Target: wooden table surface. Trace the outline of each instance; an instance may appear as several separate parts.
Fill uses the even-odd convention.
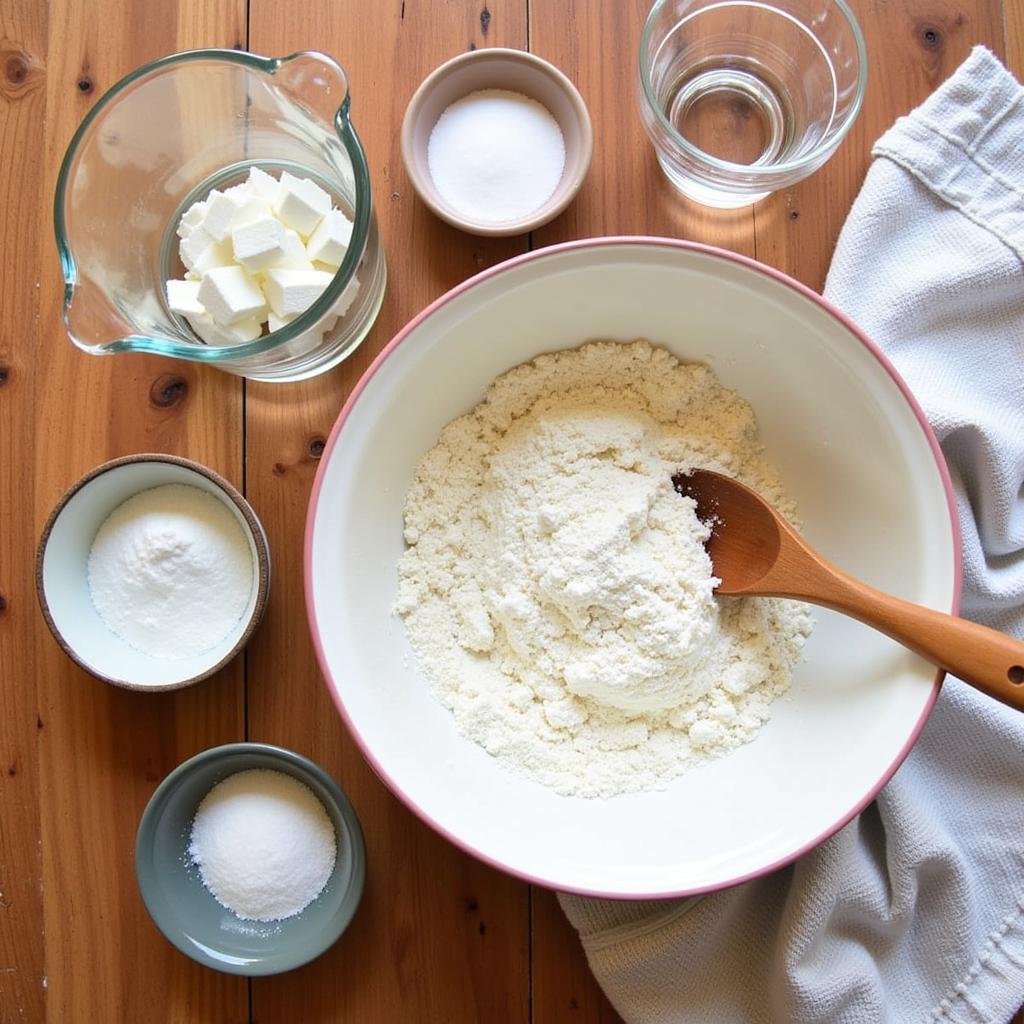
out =
[[[581,237],[623,233],[658,234],[709,242],[758,258],[820,290],[835,240],[867,167],[871,141],[936,87],[980,41],[1024,73],[1024,5],[1018,0],[854,0],[871,55],[867,100],[857,125],[829,164],[800,186],[739,212],[706,211],[676,198],[660,177],[634,103],[635,52],[648,0],[93,0],[2,0],[0,24],[0,640],[0,1022],[411,1022],[606,1022],[619,1020],[598,989],[553,895],[504,876],[464,855],[419,822],[370,772],[332,707],[314,659],[303,605],[301,547],[307,499],[324,440],[349,390],[387,340],[422,306],[473,273],[529,248]],[[205,46],[237,47],[275,56],[313,47],[335,55],[350,74],[354,121],[366,147],[390,278],[384,309],[367,341],[342,367],[313,381],[290,385],[249,384],[212,368],[135,355],[95,358],[77,351],[65,337],[50,208],[59,162],[74,130],[99,95],[131,68],[172,51]],[[72,666],[51,638],[36,607],[33,551],[44,519],[63,490],[88,469],[108,458],[141,451],[166,451],[204,462],[243,489],[267,528],[275,565],[269,614],[245,655],[209,681],[179,693],[146,695],[105,686]],[[172,948],[150,922],[136,889],[132,848],[139,815],[158,782],[179,762],[203,748],[244,738],[278,743],[310,756],[330,771],[352,798],[366,832],[370,870],[363,904],[349,932],[322,959],[285,976],[250,981],[205,970]],[[464,235],[434,219],[413,194],[400,162],[398,130],[405,106],[418,82],[440,62],[470,47],[527,48],[557,64],[577,83],[592,113],[595,139],[594,164],[578,199],[560,218],[528,237],[489,241]]]

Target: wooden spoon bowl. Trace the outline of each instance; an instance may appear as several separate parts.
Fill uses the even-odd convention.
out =
[[[828,607],[866,623],[983,692],[1019,710],[1024,710],[1024,644],[992,629],[894,597],[849,576],[809,546],[774,508],[749,487],[725,475],[703,469],[672,477],[676,490],[695,501],[698,518],[710,524],[712,532],[707,544],[720,594],[789,597]]]

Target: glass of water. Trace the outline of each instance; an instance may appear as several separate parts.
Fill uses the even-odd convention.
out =
[[[805,178],[828,159],[848,132],[862,105],[866,84],[866,51],[862,33],[845,0],[658,0],[651,10],[642,33],[639,56],[640,110],[660,163],[671,184],[688,198],[712,207],[733,208],[748,205]]]

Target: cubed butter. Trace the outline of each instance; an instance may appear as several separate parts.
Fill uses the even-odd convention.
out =
[[[280,329],[290,323],[296,316],[278,317],[274,312],[272,308],[268,315],[268,329],[272,332]]]
[[[283,222],[304,237],[308,237],[315,229],[325,214],[331,210],[331,197],[313,181],[296,177],[284,171],[280,179],[278,192],[273,207],[274,211]]]
[[[346,253],[352,235],[353,225],[346,215],[339,210],[332,209],[326,213],[308,240],[306,247],[309,258],[333,269],[340,267]]]
[[[206,209],[206,201],[200,201],[195,203],[184,213],[179,221],[176,232],[180,238],[188,237],[195,229],[200,226],[205,215]]]
[[[186,280],[168,280],[166,284],[166,289],[168,305],[173,312],[187,316],[206,316],[206,310],[198,299],[199,282]]]
[[[191,271],[200,280],[210,270],[216,267],[224,267],[232,265],[234,261],[230,241],[223,242],[211,242],[199,255],[194,261]]]
[[[195,315],[187,318],[191,327],[200,338],[208,344],[217,346],[242,344],[256,339],[262,334],[262,322],[257,318],[244,320],[232,325],[224,326],[216,324],[208,315]]]
[[[203,276],[198,294],[198,299],[216,323],[225,326],[255,317],[266,317],[266,301],[258,282],[240,266],[214,267]]]
[[[285,254],[276,265],[281,268],[301,270],[311,270],[315,269],[307,253],[306,248],[297,232],[290,228],[285,228]]]
[[[179,245],[179,253],[183,262],[187,269],[193,269],[196,261],[206,248],[213,244],[215,240],[208,234],[202,226],[198,225],[193,228],[187,236],[183,237]]]
[[[280,181],[256,166],[251,166],[247,180],[250,194],[258,197],[271,204],[277,199]]]
[[[231,241],[235,261],[251,274],[263,271],[280,264],[286,255],[285,240],[285,229],[277,219],[268,213],[247,223],[234,227],[231,232]]]
[[[333,275],[324,271],[275,268],[267,271],[264,287],[267,301],[276,315],[283,318],[296,315],[304,311],[316,301],[333,279]]]

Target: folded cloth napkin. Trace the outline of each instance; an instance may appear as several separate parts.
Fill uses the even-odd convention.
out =
[[[933,1021],[1005,1024],[1024,1001],[1024,716],[947,677],[936,707],[910,756],[870,807],[838,833],[790,867],[735,888],[689,900],[666,902],[611,902],[561,895],[562,907],[579,931],[594,974],[623,1018],[631,1024],[694,1022],[826,1022],[830,1024]],[[937,433],[952,475],[964,535],[964,615],[1024,638],[1024,91],[989,51],[979,47],[933,96],[879,139],[867,178],[839,240],[824,293],[888,353],[919,399]]]

